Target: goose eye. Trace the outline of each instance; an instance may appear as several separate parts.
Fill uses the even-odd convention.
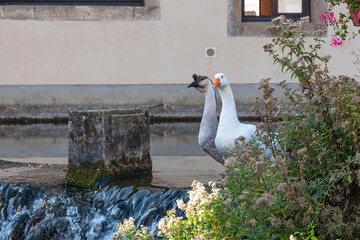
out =
[[[223,78],[223,76],[220,77]]]

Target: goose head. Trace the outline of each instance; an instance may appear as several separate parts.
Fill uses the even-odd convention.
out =
[[[193,76],[192,76],[194,80],[191,84],[188,85],[188,89],[190,87],[194,87],[199,91],[203,93],[210,89],[212,85],[212,81],[206,76],[196,75],[198,74],[193,74]]]
[[[216,73],[218,74],[215,74],[214,78],[215,80],[213,85],[212,86],[213,88],[217,88],[217,87],[221,88],[229,85],[229,83],[225,75],[226,74],[220,73]]]

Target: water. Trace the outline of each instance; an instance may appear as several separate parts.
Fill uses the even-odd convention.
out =
[[[40,124],[34,125],[0,125],[0,158],[32,158],[67,157],[68,145],[68,130],[67,125]],[[198,147],[197,137],[200,123],[164,123],[162,124],[152,124],[150,128],[150,152],[151,156],[203,156],[207,155]]]
[[[214,181],[220,178],[218,173],[224,170],[222,166],[200,150],[197,140],[197,136],[200,123],[167,123],[165,124],[152,124],[150,128],[150,148],[153,165],[153,174],[149,177],[141,177],[123,180],[118,183],[122,186],[137,185],[147,187],[184,188],[188,188],[194,179],[206,183],[210,180]],[[67,163],[68,130],[66,125],[39,124],[37,125],[0,125],[0,159],[27,163],[52,164],[49,168],[8,168],[1,170],[3,167],[0,163],[0,181],[7,182],[32,184],[37,186],[52,183],[56,185],[65,178],[65,170]]]
[[[68,190],[60,195],[46,194],[39,188],[35,187],[14,185],[10,183],[5,184],[0,183],[1,200],[0,198],[1,210],[0,235],[1,240],[13,239],[20,240],[24,239],[29,240],[72,239],[76,240],[85,239],[89,240],[96,239],[111,239],[116,230],[116,226],[121,223],[126,218],[132,217],[136,220],[134,224],[138,227],[142,225],[146,226],[152,233],[156,233],[156,227],[160,219],[165,216],[167,211],[176,207],[176,199],[183,199],[187,202],[187,190],[168,190],[164,192],[158,192],[152,193],[148,190],[137,190],[132,187],[118,188],[120,187],[106,187],[97,192],[90,191],[86,192],[80,192],[76,191],[72,192]]]
[[[187,189],[193,180],[197,179],[203,182],[217,179],[222,167],[200,150],[197,141],[199,123],[178,123],[174,124],[151,124],[151,154],[153,161],[153,174],[149,176],[139,176],[114,182],[98,191],[90,191],[82,192],[77,189],[65,189],[59,194],[48,193],[38,187],[7,183],[0,183],[0,239],[32,239],[36,240],[47,239],[111,239],[116,230],[116,226],[126,218],[133,217],[137,226],[145,224],[152,232],[156,232],[156,226],[161,218],[166,215],[166,211],[176,207],[175,199],[182,199],[187,200]],[[24,125],[20,126],[0,125],[0,159],[12,159],[24,161],[41,161],[45,163],[66,164],[67,152],[67,126],[48,124],[44,125]],[[0,170],[0,176],[7,173]],[[174,190],[170,188],[178,188]]]

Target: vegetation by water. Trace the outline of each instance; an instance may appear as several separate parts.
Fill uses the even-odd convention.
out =
[[[275,18],[268,30],[275,36],[271,43],[264,46],[264,50],[272,57],[275,63],[280,65],[282,71],[291,73],[291,77],[299,81],[300,89],[290,89],[284,81],[280,84],[291,108],[285,112],[277,98],[273,96],[274,89],[270,86],[270,79],[262,79],[259,87],[263,92],[263,96],[257,100],[266,106],[266,112],[262,113],[254,107],[253,111],[260,115],[263,121],[258,130],[258,136],[274,154],[270,159],[266,157],[263,149],[254,140],[248,144],[243,143],[244,148],[240,149],[238,155],[227,160],[224,180],[220,183],[221,191],[211,182],[212,191],[207,192],[202,184],[194,182],[193,190],[189,192],[189,202],[177,201],[178,208],[185,210],[186,218],[179,217],[175,210],[169,211],[168,216],[161,220],[158,227],[158,235],[171,239],[342,239],[360,239],[360,101],[359,84],[355,79],[345,76],[333,77],[328,68],[329,56],[320,56],[319,51],[323,43],[321,39],[316,37],[311,41],[307,32],[308,18],[304,18],[295,23],[282,17]],[[123,224],[118,226],[114,239],[155,239],[154,235],[149,234],[146,228],[135,228],[133,219],[127,219]],[[318,31],[313,34],[323,34]]]

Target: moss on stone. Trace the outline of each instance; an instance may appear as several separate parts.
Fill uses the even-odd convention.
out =
[[[109,172],[109,177],[112,178],[112,176],[118,177],[120,176],[124,176],[136,174],[140,172],[147,172],[152,170],[152,162],[150,161],[145,161],[137,157],[133,157],[135,158],[131,158],[121,159],[117,158],[110,162],[107,166],[107,168]]]
[[[132,157],[117,158],[107,163],[101,161],[94,165],[88,167],[80,166],[76,166],[72,163],[68,163],[68,169],[66,179],[68,184],[74,186],[86,188],[94,187],[96,183],[100,180],[105,177],[109,177],[111,179],[115,179],[121,177],[129,176],[141,173],[146,173],[152,171],[152,162],[149,154],[145,153],[142,158],[136,157]]]
[[[102,161],[99,163],[91,166],[87,168],[85,168],[82,166],[75,166],[74,164],[70,163],[68,165],[68,169],[67,173],[66,180],[69,185],[71,185],[84,188],[90,188],[95,186],[96,182],[105,177],[109,177],[109,171]]]

